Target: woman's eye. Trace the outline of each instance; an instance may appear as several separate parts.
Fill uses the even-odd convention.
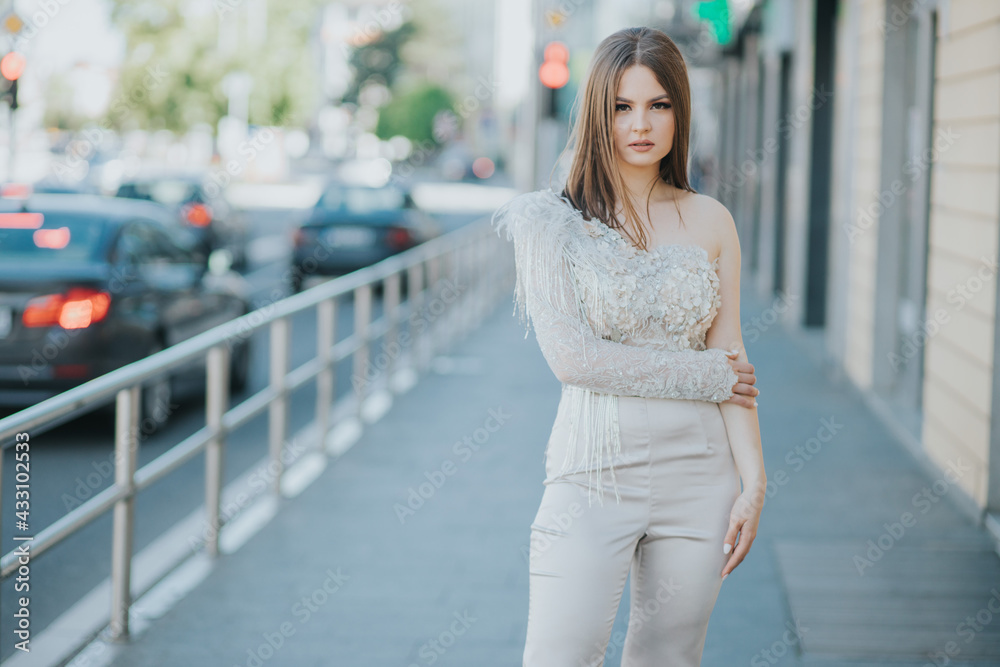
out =
[[[658,102],[653,104],[654,108],[658,106],[664,109],[669,109],[672,107],[671,103],[665,102]],[[624,111],[629,109],[629,105],[622,103],[620,103],[615,105],[615,111]]]

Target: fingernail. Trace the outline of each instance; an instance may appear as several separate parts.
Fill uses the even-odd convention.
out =
[[[725,576],[724,574],[722,578],[723,582],[728,576],[728,573]]]
[[[754,403],[754,407],[757,407],[758,404],[755,398]]]
[[[724,554],[728,554],[731,550],[731,546],[729,543],[725,543],[723,547],[723,550]]]

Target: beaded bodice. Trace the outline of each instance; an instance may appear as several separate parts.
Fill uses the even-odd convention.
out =
[[[591,319],[591,323],[603,338],[626,344],[647,346],[665,350],[705,349],[705,337],[720,307],[719,279],[716,269],[719,260],[708,261],[708,251],[698,244],[670,244],[654,247],[647,252],[637,248],[617,231],[598,221],[578,218],[584,232],[595,241],[596,251],[609,258],[608,271],[603,280],[613,282],[611,297],[605,305],[609,311],[603,323]],[[586,296],[595,283],[591,281],[582,281],[580,286]]]

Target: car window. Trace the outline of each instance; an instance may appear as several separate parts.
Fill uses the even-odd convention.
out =
[[[75,213],[5,212],[0,214],[0,262],[20,260],[41,261],[52,260],[62,262],[95,261],[100,253],[101,241],[107,228],[107,220],[97,215]]]
[[[136,264],[166,264],[191,263],[195,261],[193,255],[175,242],[167,232],[159,225],[150,221],[139,219],[131,222],[123,228],[116,246],[116,258]]]
[[[146,232],[150,241],[151,253],[154,260],[166,263],[191,263],[195,261],[193,254],[182,246],[162,227],[153,223],[148,223]]]
[[[191,201],[200,201],[196,186],[188,181],[177,179],[162,179],[153,181],[133,182],[124,184],[119,188],[117,196],[127,198],[149,200],[169,206],[174,206]]]
[[[144,233],[140,224],[136,222],[131,222],[124,225],[116,241],[112,260],[117,263],[138,264],[143,263],[151,253],[151,244],[148,234]]]
[[[328,189],[323,195],[319,203],[321,208],[333,210],[343,210],[353,213],[363,213],[396,210],[404,206],[405,199],[403,191],[393,188],[373,188],[342,186],[335,186]]]

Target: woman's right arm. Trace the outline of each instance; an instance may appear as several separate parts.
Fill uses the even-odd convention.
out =
[[[530,200],[517,202],[517,198],[495,213],[493,220],[501,219],[498,229],[506,226],[508,239],[514,239],[517,282],[514,301],[520,308],[522,322],[529,318],[544,357],[556,377],[562,382],[603,393],[654,398],[678,398],[723,402],[733,396],[733,389],[739,379],[723,349],[670,351],[627,345],[603,339],[594,333],[581,307],[571,265],[551,221],[540,220],[536,216],[546,212],[526,205]]]

